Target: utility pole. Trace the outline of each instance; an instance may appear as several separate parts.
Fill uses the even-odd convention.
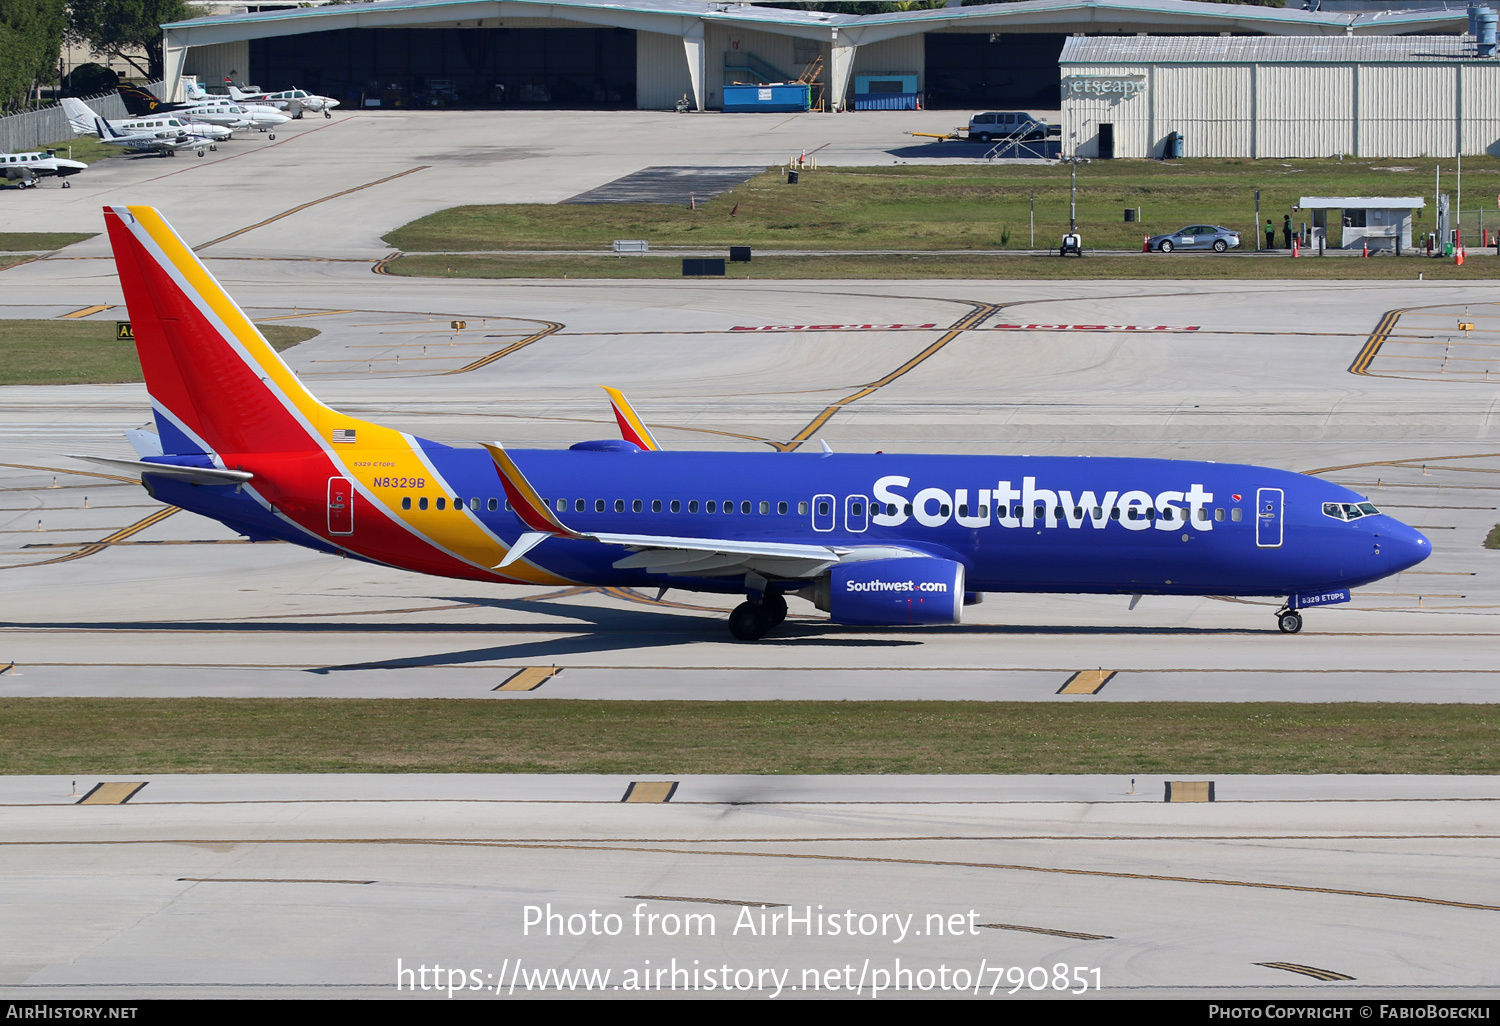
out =
[[[1029,248],[1035,250],[1035,191],[1033,188],[1030,193],[1030,243]]]
[[[1261,191],[1257,189],[1254,193],[1255,216],[1254,225],[1254,235],[1256,243],[1256,250],[1258,253],[1261,249],[1260,203]]]

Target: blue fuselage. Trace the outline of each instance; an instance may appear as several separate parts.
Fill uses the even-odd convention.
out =
[[[1286,595],[1356,587],[1401,571],[1430,555],[1430,543],[1417,531],[1382,513],[1345,519],[1325,513],[1325,505],[1361,504],[1363,497],[1342,486],[1299,474],[1256,466],[1148,459],[872,454],[661,452],[635,451],[616,445],[566,450],[512,450],[516,462],[559,519],[576,532],[824,545],[834,548],[889,547],[960,562],[970,591],[1134,593],[1202,595]],[[412,522],[440,525],[442,517],[471,516],[509,546],[526,530],[508,505],[494,464],[484,451],[417,440],[434,478],[386,501],[411,500]],[[249,533],[369,558],[360,548],[361,522],[345,537],[318,537],[269,513],[262,502],[228,487],[198,486],[153,479],[154,495]],[[561,578],[588,585],[659,586],[734,593],[744,590],[739,577],[678,577],[614,567],[621,549],[588,541],[552,538],[528,553],[529,562]],[[244,465],[268,480],[277,475],[274,453],[261,466]],[[313,506],[326,501],[318,481],[302,499]],[[800,587],[805,581],[771,582],[776,589]]]

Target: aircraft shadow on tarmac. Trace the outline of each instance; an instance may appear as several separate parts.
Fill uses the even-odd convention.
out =
[[[539,659],[723,641],[725,628],[717,613],[712,620],[659,609],[647,612],[519,599],[493,599],[446,596],[443,600],[507,610],[570,616],[584,622],[577,625],[461,625],[466,633],[477,628],[518,633],[565,632],[567,637],[451,652],[327,666],[306,671],[321,674],[358,670],[423,668],[494,660]],[[1233,628],[985,625],[962,625],[897,628],[905,637],[869,638],[872,628],[832,624],[822,620],[800,621],[793,617],[784,622],[776,631],[754,643],[756,647],[792,647],[888,648],[919,646],[947,637],[1054,634],[1059,635],[1234,635],[1267,632]]]

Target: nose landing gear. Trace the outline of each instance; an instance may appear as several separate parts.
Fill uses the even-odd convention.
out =
[[[1278,626],[1281,632],[1291,634],[1299,633],[1303,626],[1303,620],[1301,615],[1298,611],[1288,608],[1284,608],[1276,613]]]

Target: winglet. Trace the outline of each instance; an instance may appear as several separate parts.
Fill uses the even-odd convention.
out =
[[[657,442],[649,429],[636,413],[629,402],[620,390],[606,386],[600,386],[609,396],[623,438],[645,450],[660,451],[661,447]]]
[[[577,539],[590,537],[574,531],[566,526],[547,508],[545,500],[539,495],[509,455],[499,443],[481,443],[491,456],[495,464],[511,507],[530,531],[546,536],[559,536]]]

